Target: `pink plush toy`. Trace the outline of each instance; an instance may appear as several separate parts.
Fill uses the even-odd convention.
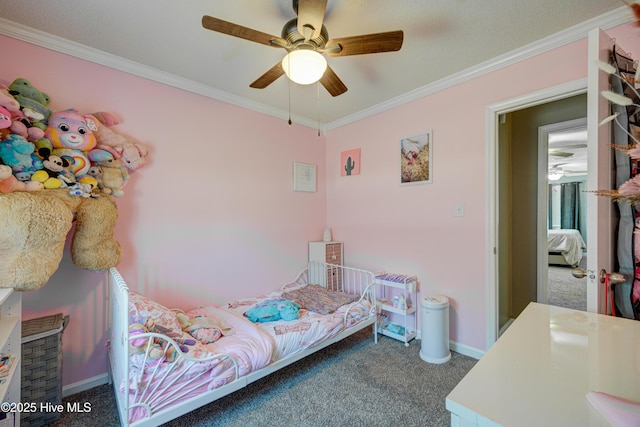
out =
[[[74,110],[65,110],[52,113],[49,118],[47,127],[45,131],[45,136],[50,142],[53,148],[52,154],[59,156],[67,155],[71,156],[74,160],[72,171],[77,178],[86,175],[91,165],[87,154],[96,147],[96,139],[93,131],[97,129],[97,126],[92,115],[83,116]]]
[[[35,181],[31,181],[23,182],[18,180],[12,173],[12,169],[8,166],[4,165],[0,165],[0,193],[6,194],[11,193],[15,191],[35,191],[42,190],[45,186],[40,182]]]
[[[97,148],[110,152],[114,157],[122,160],[122,164],[127,170],[132,172],[138,170],[146,164],[146,159],[148,155],[148,149],[142,144],[130,137],[113,131],[110,127],[119,124],[118,119],[112,114],[105,112],[98,112],[93,114],[97,124],[97,131],[94,132],[97,140]]]

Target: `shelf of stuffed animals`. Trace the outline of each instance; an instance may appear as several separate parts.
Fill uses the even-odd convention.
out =
[[[5,361],[6,369],[0,368],[0,401],[5,402],[20,402],[20,392],[21,388],[20,377],[21,341],[21,326],[22,294],[16,291],[12,288],[2,288],[0,291],[0,366]]]

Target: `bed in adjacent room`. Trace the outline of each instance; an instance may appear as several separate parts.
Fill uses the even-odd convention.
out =
[[[374,277],[370,271],[312,261],[294,280],[277,290],[255,298],[245,298],[222,305],[209,304],[186,311],[167,308],[131,290],[115,268],[109,271],[111,338],[109,348],[110,372],[122,425],[143,426],[159,425],[233,392],[281,368],[369,326],[373,328],[373,339],[377,340]]]
[[[583,258],[583,252],[586,248],[586,244],[582,236],[578,230],[572,229],[552,229],[548,231],[548,244],[549,264],[556,265],[560,265],[577,266]]]

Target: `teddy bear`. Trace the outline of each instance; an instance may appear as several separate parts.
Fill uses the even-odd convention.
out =
[[[20,105],[20,110],[28,117],[32,120],[31,124],[44,130],[51,112],[47,106],[50,102],[50,97],[45,93],[39,90],[31,84],[31,82],[23,78],[18,78],[11,83],[9,87],[9,92]]]
[[[14,134],[10,134],[2,141],[0,141],[0,161],[4,164],[11,167],[14,173],[21,173],[29,176],[42,168],[42,162],[38,156],[34,153],[35,149],[34,144],[28,141],[22,136]],[[24,178],[20,180],[26,180]]]
[[[26,182],[20,181],[14,176],[10,167],[5,165],[0,165],[0,193],[6,194],[11,193],[15,191],[36,191],[41,190],[45,187],[42,183],[35,181],[30,181]]]
[[[48,124],[45,130],[45,138],[50,142],[53,154],[60,156],[65,155],[73,157],[74,163],[72,170],[76,177],[80,177],[87,174],[88,170],[91,165],[88,155],[96,145],[96,140],[92,130],[97,128],[96,124],[91,115],[84,116],[72,109],[54,112],[50,115]]]
[[[120,197],[124,195],[123,187],[127,181],[129,177],[127,170],[123,167],[121,159],[117,159],[110,153],[100,149],[96,149],[91,152],[89,156],[94,165],[90,169],[90,175],[96,177],[99,186],[103,193],[111,195],[115,197]]]
[[[58,268],[65,249],[65,243],[74,223],[73,233],[69,250],[73,264],[80,268],[95,271],[103,271],[117,266],[120,261],[122,252],[121,246],[114,236],[114,232],[118,216],[118,209],[114,199],[108,196],[97,198],[74,197],[68,194],[68,189],[52,189],[44,191],[16,191],[1,196],[0,211],[0,247],[2,251],[0,258],[0,287],[13,288],[18,291],[28,291],[43,287]]]

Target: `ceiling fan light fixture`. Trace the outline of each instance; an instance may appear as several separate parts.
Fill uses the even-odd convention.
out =
[[[564,176],[564,172],[562,169],[558,168],[553,168],[548,172],[548,177],[549,181],[556,181],[560,179]]]
[[[290,80],[301,85],[306,85],[314,83],[321,79],[327,67],[327,62],[323,55],[313,50],[307,49],[300,49],[289,52],[282,61],[282,67]]]

